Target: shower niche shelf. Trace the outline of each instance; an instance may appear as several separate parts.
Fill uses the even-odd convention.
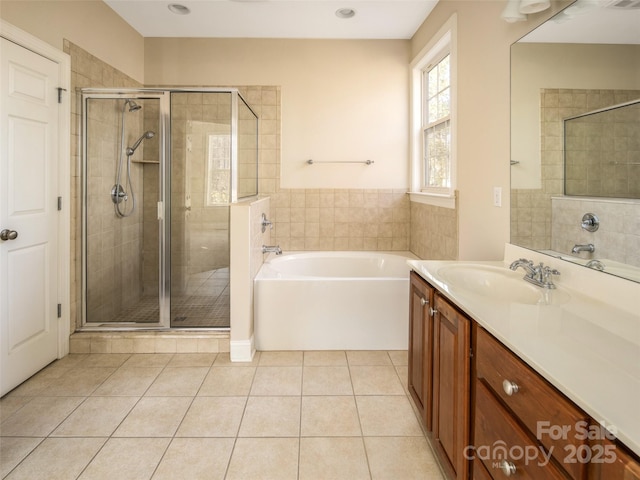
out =
[[[160,162],[156,160],[132,160],[132,163],[149,164],[159,164]]]

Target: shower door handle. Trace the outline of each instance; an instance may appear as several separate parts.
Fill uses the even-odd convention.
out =
[[[18,236],[18,232],[14,230],[4,229],[0,232],[0,240],[4,241],[11,240],[15,240]]]

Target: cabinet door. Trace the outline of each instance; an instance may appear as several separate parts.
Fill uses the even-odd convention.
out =
[[[430,307],[432,307],[434,289],[415,272],[411,272],[410,281],[410,310],[409,333],[409,344],[408,389],[429,433],[432,429],[432,363],[433,353],[432,349],[433,327],[432,317],[430,313]]]
[[[640,462],[633,458],[631,454],[625,451],[622,447],[607,439],[596,441],[591,447],[591,462],[589,466],[589,480],[640,480]]]
[[[466,480],[469,476],[469,462],[465,456],[465,449],[470,443],[469,425],[470,421],[470,320],[451,305],[439,294],[435,293],[434,336],[433,411],[433,437],[435,448],[449,479]]]

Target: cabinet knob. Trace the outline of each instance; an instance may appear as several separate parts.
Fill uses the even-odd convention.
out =
[[[421,298],[421,305],[424,306],[429,304],[429,300],[425,298]]]
[[[504,391],[506,395],[511,396],[518,392],[519,390],[519,386],[515,383],[509,380],[505,379],[502,384],[503,388]]]
[[[429,312],[430,310],[430,315],[433,316],[437,313],[437,309],[430,307]]]
[[[513,463],[506,460],[502,460],[500,463],[500,468],[504,474],[505,476],[509,477],[516,474],[516,467]]]

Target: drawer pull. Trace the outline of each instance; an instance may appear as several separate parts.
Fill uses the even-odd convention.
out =
[[[437,309],[431,308],[430,306],[429,312],[430,310],[430,315],[433,316],[437,313]]]
[[[516,474],[516,467],[513,463],[506,460],[502,460],[500,463],[500,468],[504,474],[505,476],[509,477]]]
[[[421,301],[421,305],[424,306],[429,304],[429,300],[425,298],[421,298],[420,301]]]
[[[511,396],[518,392],[519,390],[519,386],[515,383],[506,379],[503,382],[502,386],[504,391],[506,395]]]

